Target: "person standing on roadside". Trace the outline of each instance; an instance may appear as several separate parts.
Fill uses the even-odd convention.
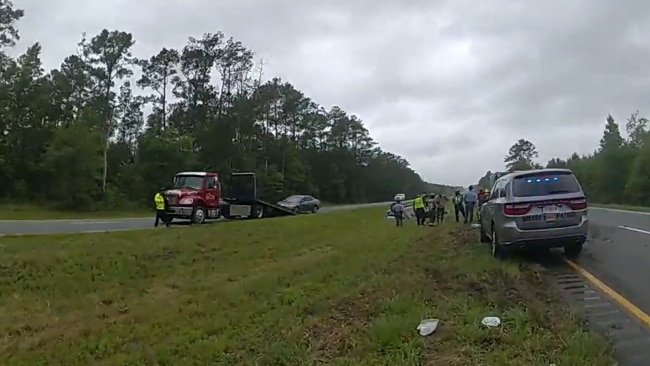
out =
[[[156,213],[154,227],[158,227],[160,220],[164,223],[166,227],[169,227],[170,225],[166,211],[167,209],[167,201],[163,193],[165,190],[165,188],[161,188],[156,194],[154,198]]]
[[[396,226],[399,227],[403,226],[404,214],[404,206],[401,201],[402,200],[398,200],[392,204],[391,207],[391,211],[393,212],[394,218],[396,222]]]
[[[466,216],[465,212],[463,198],[459,190],[455,190],[454,196],[452,200],[454,206],[455,218],[457,223],[460,222],[460,217],[459,212],[462,216],[464,221]]]
[[[438,193],[434,199],[435,213],[434,215],[436,223],[438,223],[442,224],[444,219],[445,209],[445,200],[442,194]]]
[[[472,223],[474,219],[474,211],[477,203],[478,197],[476,193],[473,189],[473,186],[470,185],[467,191],[463,193],[463,199],[465,206],[466,213],[464,223]]]
[[[425,225],[426,216],[425,209],[425,205],[423,195],[417,195],[413,202],[413,208],[415,212],[417,224],[417,226],[421,226]]]

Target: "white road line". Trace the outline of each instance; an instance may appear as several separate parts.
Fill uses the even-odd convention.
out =
[[[650,215],[650,212],[633,211],[629,210],[616,209],[599,207],[589,207],[589,210],[597,210],[606,211],[617,212],[634,214],[645,215]]]
[[[90,221],[76,222],[72,222],[69,224],[74,225],[83,225],[102,224],[117,224],[125,222],[124,220],[120,221]]]
[[[650,235],[650,231],[648,231],[640,229],[627,226],[623,225],[619,225],[618,228],[621,229],[632,231],[636,232]]]

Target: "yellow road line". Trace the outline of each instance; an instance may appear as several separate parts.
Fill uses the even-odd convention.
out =
[[[610,297],[623,308],[636,317],[647,326],[650,327],[650,316],[617,292],[608,286],[586,270],[574,262],[567,259],[564,259],[567,264],[584,277],[594,286],[606,294]]]

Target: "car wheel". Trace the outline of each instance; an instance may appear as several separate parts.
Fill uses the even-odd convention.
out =
[[[205,222],[206,216],[206,212],[204,208],[202,207],[196,207],[193,212],[192,215],[191,221],[195,224],[202,224]]]
[[[300,213],[300,209],[299,207],[295,207],[293,210],[293,211],[295,214],[299,214]]]
[[[490,237],[486,234],[482,223],[480,223],[480,235],[479,233],[480,239],[480,243],[491,243],[491,241]]]
[[[312,213],[317,213],[319,209],[320,208],[316,205],[315,205],[312,210]]]
[[[505,258],[507,254],[507,250],[501,245],[499,241],[497,232],[495,231],[493,226],[492,225],[491,235],[492,237],[490,242],[491,244],[491,253],[494,258],[501,259]]]
[[[571,244],[564,247],[564,252],[566,257],[570,259],[574,259],[579,257],[581,252],[583,248],[583,244],[581,243],[573,243],[575,244]]]

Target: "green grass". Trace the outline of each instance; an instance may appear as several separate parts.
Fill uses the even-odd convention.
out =
[[[606,204],[589,203],[590,206],[605,208],[624,210],[640,212],[650,212],[650,207],[637,206],[631,205]]]
[[[41,206],[33,205],[5,204],[0,204],[0,220],[44,220],[67,219],[83,219],[106,218],[144,217],[153,215],[153,210],[136,210],[114,211],[71,211],[57,210]]]
[[[484,246],[477,245],[475,230],[451,223],[438,227],[416,227],[410,219],[402,229],[383,218],[384,207],[326,214],[143,231],[49,236],[6,237],[0,240],[0,363],[29,366],[40,365],[333,365],[447,365],[612,365],[609,345],[598,336],[581,330],[580,322],[547,287],[537,268],[492,260]],[[431,317],[442,319],[436,334],[421,338],[415,329],[420,320]],[[500,315],[503,325],[490,330],[479,324],[483,316]]]

